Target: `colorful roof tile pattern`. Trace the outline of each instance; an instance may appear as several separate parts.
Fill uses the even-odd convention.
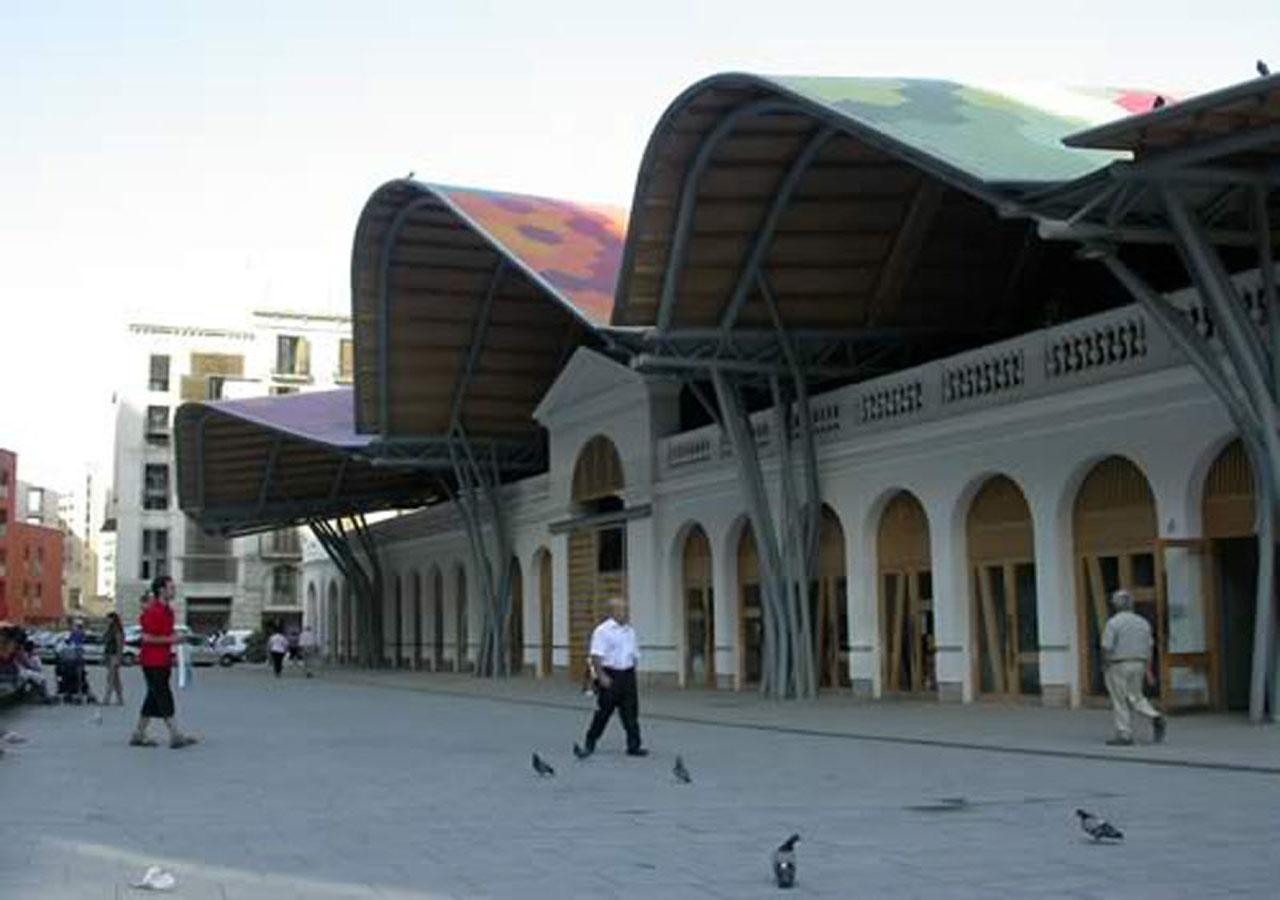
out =
[[[1061,140],[1069,134],[1149,108],[1156,95],[1147,91],[1037,87],[976,87],[948,81],[885,78],[771,77],[760,80],[806,101],[823,105],[854,124],[875,131],[915,152],[937,160],[966,175],[989,184],[1065,181],[1088,174],[1123,156],[1115,152],[1064,147]]]
[[[609,323],[624,245],[627,212],[619,207],[589,206],[572,202],[510,193],[434,185],[431,188],[529,272],[596,326]]]

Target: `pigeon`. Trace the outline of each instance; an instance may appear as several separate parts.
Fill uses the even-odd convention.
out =
[[[1078,808],[1076,814],[1080,820],[1081,827],[1096,843],[1105,840],[1123,840],[1123,833],[1105,820]]]
[[[534,770],[539,776],[548,777],[556,775],[553,767],[546,762],[535,752],[532,755],[532,765]]]
[[[677,755],[675,761],[672,771],[676,779],[681,783],[688,784],[692,781],[691,776],[683,761],[682,756]]]
[[[775,880],[779,888],[790,888],[794,886],[796,875],[795,845],[800,839],[799,834],[793,834],[775,850],[772,857],[772,863]]]
[[[591,756],[591,751],[585,749],[575,742],[572,747],[572,752],[576,759],[583,760]]]
[[[1162,108],[1166,105],[1166,101],[1164,97],[1160,95],[1156,95],[1152,103],[1152,109],[1155,110]]]
[[[1256,61],[1256,69],[1259,75],[1263,77],[1267,77],[1271,74],[1270,69],[1266,62],[1260,59]]]

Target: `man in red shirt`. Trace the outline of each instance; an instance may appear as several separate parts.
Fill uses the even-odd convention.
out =
[[[137,726],[129,742],[131,746],[157,746],[146,734],[151,718],[162,718],[169,732],[171,747],[177,749],[195,743],[196,738],[180,733],[174,722],[175,706],[170,683],[170,675],[173,663],[172,647],[182,641],[182,636],[175,633],[174,613],[170,604],[174,593],[174,582],[170,576],[159,576],[152,581],[150,594],[146,599],[139,619],[142,631],[139,659],[147,685],[147,691]]]

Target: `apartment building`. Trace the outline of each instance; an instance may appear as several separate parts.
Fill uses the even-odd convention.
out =
[[[348,317],[289,311],[256,311],[242,327],[131,323],[115,398],[114,477],[103,529],[104,544],[111,544],[109,566],[114,569],[114,604],[127,621],[135,618],[150,579],[166,573],[176,578],[178,619],[199,631],[260,627],[266,621],[301,622],[299,579],[301,552],[298,534],[292,530],[235,539],[202,533],[178,508],[174,499],[173,412],[181,402],[285,394],[332,387],[351,381],[353,356]]]
[[[17,454],[0,448],[0,620],[34,625],[58,623],[65,614],[62,592],[63,542],[61,530],[56,526],[57,496],[52,492],[20,482],[17,477]]]

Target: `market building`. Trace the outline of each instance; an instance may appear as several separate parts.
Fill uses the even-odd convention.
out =
[[[180,505],[211,533],[242,534],[309,523],[320,541],[303,566],[304,611],[334,658],[437,670],[481,669],[580,679],[589,631],[610,595],[629,597],[648,676],[689,687],[766,690],[799,697],[814,689],[968,702],[990,697],[1071,706],[1103,700],[1097,645],[1109,591],[1128,586],[1157,633],[1157,694],[1171,708],[1254,709],[1274,646],[1273,602],[1257,605],[1259,483],[1271,490],[1256,423],[1275,413],[1275,390],[1249,382],[1251,328],[1263,335],[1276,305],[1272,237],[1280,78],[1269,77],[1150,112],[1154,95],[1122,91],[1002,93],[945,82],[880,79],[779,79],[724,74],[696,84],[674,101],[649,140],[629,217],[568,202],[396,180],[375,191],[357,224],[352,269],[354,387],[305,397],[190,403],[176,417]],[[1233,364],[1248,389],[1231,395]]]

